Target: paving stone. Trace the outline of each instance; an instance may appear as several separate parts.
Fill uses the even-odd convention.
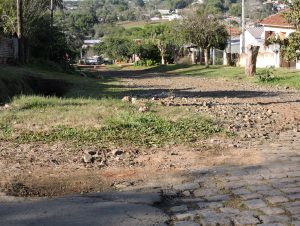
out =
[[[267,206],[265,202],[263,200],[259,199],[254,199],[250,200],[244,201],[244,204],[250,209],[255,209],[262,208]]]
[[[282,209],[280,208],[276,208],[264,207],[266,208],[261,208],[260,210],[267,215],[273,215],[285,213],[286,212]]]
[[[279,223],[268,223],[264,224],[259,224],[259,226],[287,226],[287,224]]]
[[[298,201],[290,202],[282,204],[280,205],[284,205],[286,207],[291,207],[298,206],[299,208],[300,204],[300,200]]]
[[[225,214],[220,213],[206,217],[203,217],[200,219],[201,225],[229,225],[231,224],[231,220],[229,216]]]
[[[293,187],[295,188],[291,187],[289,188],[282,188],[281,191],[283,191],[285,193],[299,193],[300,191],[300,187]]]
[[[298,220],[300,221],[300,213],[296,215],[293,215],[292,217],[293,219]]]
[[[248,193],[250,194],[238,195],[244,200],[249,200],[262,198],[262,195],[261,195],[257,193]]]
[[[300,198],[300,193],[298,193],[294,194],[288,195],[288,198],[292,200],[299,200]]]
[[[188,203],[192,203],[204,201],[204,199],[202,198],[194,198],[190,197],[188,198],[184,198],[180,199],[181,202]]]
[[[176,226],[198,226],[200,225],[196,223],[191,221],[181,221],[177,222],[173,225]]]
[[[204,218],[215,217],[213,216],[217,215],[216,211],[215,211],[212,209],[201,209],[203,210],[199,210],[195,211],[199,216]]]
[[[176,212],[180,212],[187,211],[188,210],[187,205],[181,205],[179,206],[175,206],[171,208],[170,209],[171,212],[175,213]]]
[[[286,207],[286,210],[292,214],[300,214],[300,206],[295,206],[291,207]]]
[[[185,184],[177,185],[173,187],[175,190],[183,191],[186,190],[193,190],[198,188],[201,186],[197,183],[187,183]]]
[[[291,177],[299,177],[300,175],[300,171],[291,171],[293,172],[288,172],[288,176]],[[293,158],[292,157],[292,159],[293,159]]]
[[[210,202],[215,201],[226,201],[230,200],[230,196],[228,195],[217,195],[217,196],[203,197],[208,201],[212,201]]]
[[[269,190],[265,191],[258,191],[259,194],[266,196],[281,196],[285,194],[279,190],[276,190],[275,189],[268,191]]]
[[[231,220],[234,222],[234,225],[239,225],[237,226],[246,225],[255,225],[260,223],[260,222],[256,217],[246,214],[238,216]]]
[[[231,181],[233,182],[229,182],[225,183],[224,188],[229,190],[234,189],[240,188],[244,187],[246,183],[243,181],[235,182],[237,181]]]
[[[238,209],[226,207],[224,208],[220,208],[219,210],[224,213],[235,214],[239,214],[240,212],[240,210]]]
[[[268,185],[257,185],[255,186],[249,186],[249,189],[254,192],[263,191],[268,191],[272,190],[272,187]]]
[[[260,218],[259,219],[264,223],[288,223],[289,221],[289,217],[284,215],[276,215],[270,216],[266,215],[262,215],[258,217]]]
[[[217,195],[220,191],[217,189],[198,189],[193,192],[195,197],[199,197],[208,196]]]
[[[177,214],[175,215],[176,219],[180,221],[187,220],[193,220],[194,216],[194,214],[192,213],[180,213],[182,214]]]
[[[236,195],[240,195],[249,194],[251,193],[249,190],[242,188],[239,189],[231,190],[232,193]]]
[[[278,203],[287,202],[289,201],[286,197],[282,196],[270,196],[265,198],[269,203],[274,204]]]

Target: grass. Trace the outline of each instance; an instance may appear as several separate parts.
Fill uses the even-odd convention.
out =
[[[2,140],[23,143],[40,142],[47,143],[61,141],[69,141],[73,143],[87,144],[92,143],[104,146],[117,145],[129,145],[150,147],[153,146],[163,146],[167,144],[178,144],[195,142],[201,139],[206,138],[213,134],[222,132],[222,127],[213,120],[198,114],[185,113],[186,111],[180,115],[174,113],[179,109],[170,110],[165,113],[160,105],[151,105],[152,111],[145,113],[138,112],[138,106],[112,99],[93,100],[79,99],[65,99],[53,97],[49,98],[33,96],[22,96],[15,99],[11,104],[11,109],[0,112],[0,139]]]
[[[157,66],[149,68],[143,68],[147,70],[154,72],[164,73],[177,75],[190,76],[204,77],[211,78],[222,78],[241,81],[248,81],[257,83],[262,85],[279,86],[286,87],[286,86],[300,90],[300,70],[283,68],[272,69],[274,76],[274,78],[268,81],[262,82],[256,77],[249,77],[247,78],[244,74],[244,68],[236,67],[215,66],[211,66],[208,68],[202,65],[165,65],[163,66]],[[264,69],[257,68],[257,72],[259,73],[263,71]],[[130,70],[130,67],[126,69],[126,70]],[[138,69],[141,70],[141,68]]]

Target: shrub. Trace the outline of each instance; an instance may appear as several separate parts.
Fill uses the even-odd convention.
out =
[[[261,71],[262,72],[257,73],[257,77],[259,81],[263,82],[267,82],[272,80],[274,79],[274,75],[273,70],[272,68],[266,68]]]

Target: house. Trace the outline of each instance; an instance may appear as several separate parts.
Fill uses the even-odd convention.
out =
[[[288,22],[284,17],[283,12],[279,12],[268,17],[264,19],[260,22],[261,27],[247,28],[245,32],[245,44],[246,48],[249,44],[256,45],[260,46],[259,53],[257,59],[257,68],[274,67],[278,68],[281,67],[292,67],[290,68],[296,67],[296,62],[288,62],[281,56],[280,52],[280,48],[279,44],[268,44],[269,37],[274,36],[283,39],[287,38],[289,35],[295,31],[295,27]],[[238,64],[241,66],[245,66],[246,62],[246,55],[242,53],[240,55],[240,60]],[[299,65],[297,63],[297,68],[300,67],[300,62]]]
[[[288,37],[291,33],[295,32],[295,27],[288,22],[285,18],[282,11],[279,13],[270,16],[266,18],[261,21],[261,25],[263,26],[264,30],[262,38],[266,44],[267,39],[271,36],[279,37],[280,39],[284,39]],[[294,67],[296,66],[296,62],[287,62],[279,55],[281,55],[279,51],[280,47],[278,44],[273,44],[269,45],[266,45],[264,51],[267,53],[272,53],[275,55],[274,58],[275,59],[272,65],[270,66],[281,67]]]
[[[260,50],[262,50],[264,47],[264,38],[263,40],[264,27],[260,26],[261,27],[252,27],[246,28],[245,33],[245,46],[251,45],[260,46]],[[242,48],[240,46],[240,53],[242,52]],[[240,40],[242,40],[242,34],[240,37]],[[247,52],[246,49],[245,51]]]

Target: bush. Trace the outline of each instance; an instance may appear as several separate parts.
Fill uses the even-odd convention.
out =
[[[274,75],[273,70],[272,68],[266,68],[261,71],[262,72],[257,73],[257,77],[259,81],[263,82],[267,82],[272,80],[274,79]]]
[[[157,62],[151,59],[146,59],[144,60],[140,60],[134,63],[134,66],[144,66],[148,67],[157,65]]]

